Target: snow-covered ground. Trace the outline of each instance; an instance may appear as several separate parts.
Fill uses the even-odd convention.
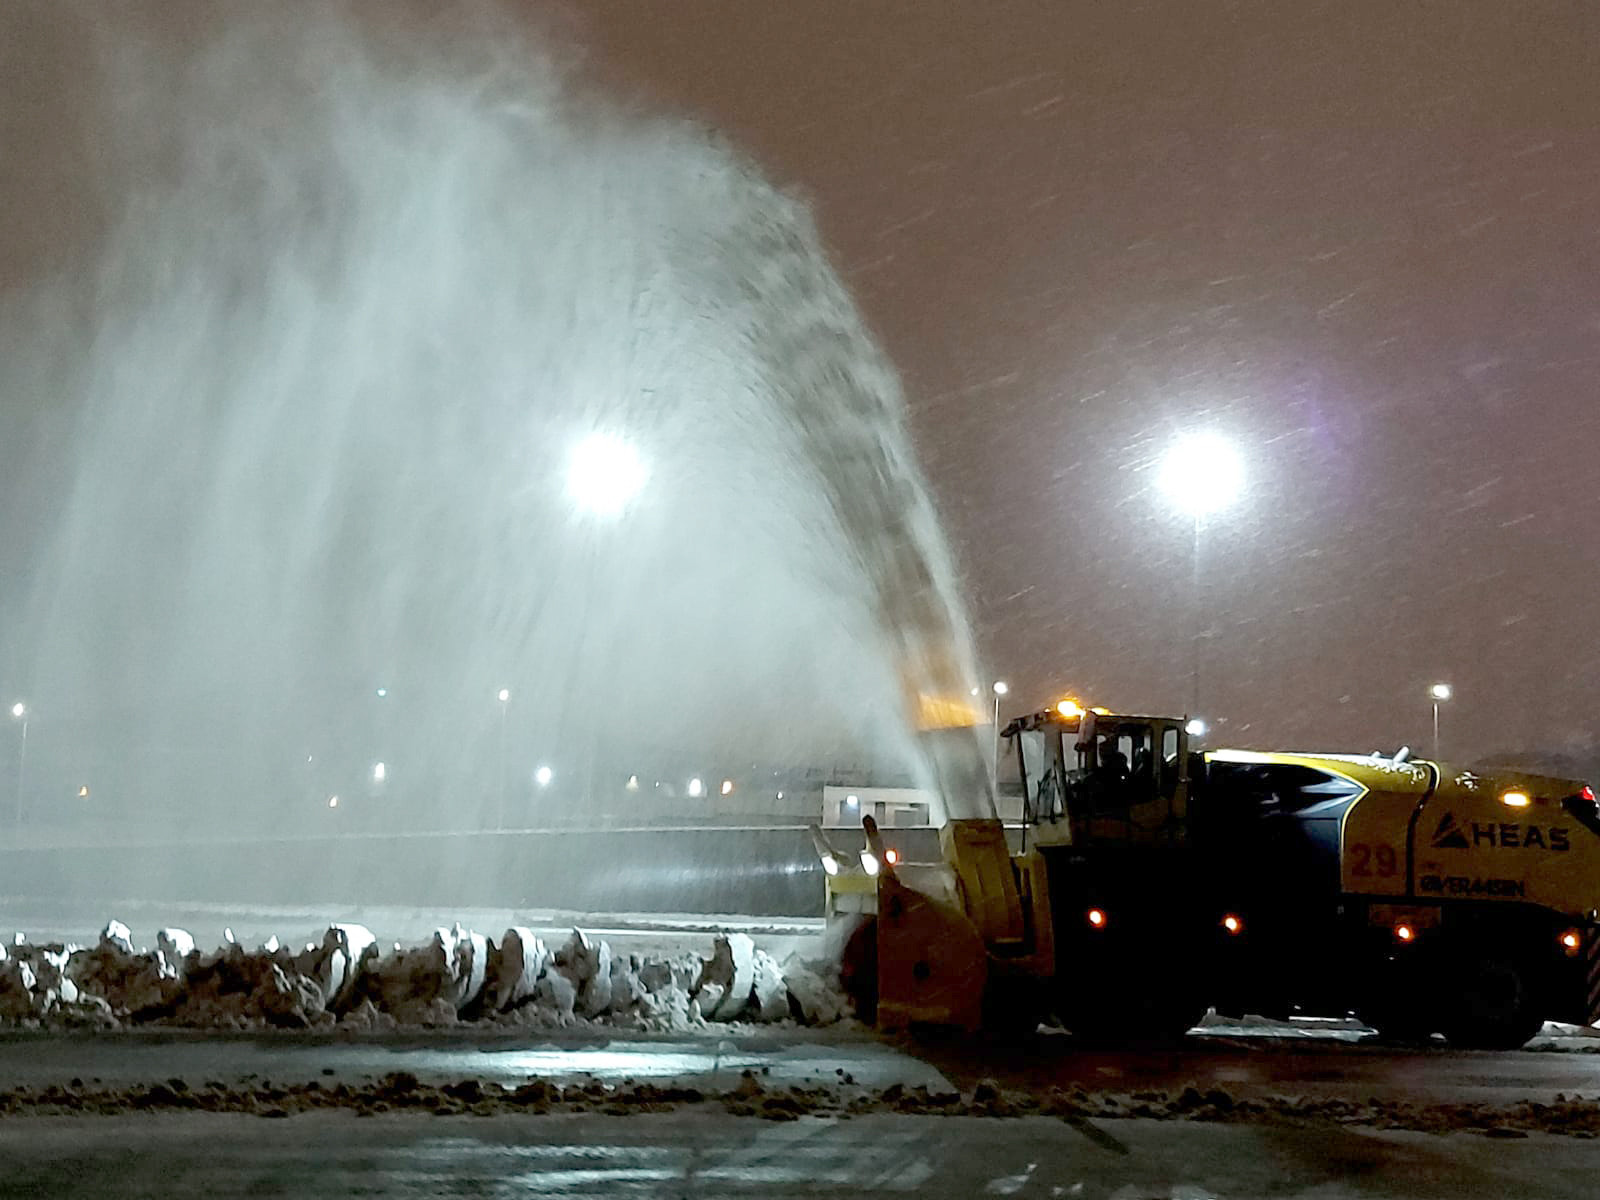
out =
[[[1213,1038],[1321,1040],[1354,1043],[1376,1038],[1376,1031],[1355,1018],[1300,1017],[1285,1021],[1250,1015],[1242,1017],[1223,1017],[1212,1013],[1196,1027],[1195,1034]],[[1547,1021],[1540,1034],[1524,1048],[1530,1050],[1559,1050],[1600,1053],[1600,1028]]]

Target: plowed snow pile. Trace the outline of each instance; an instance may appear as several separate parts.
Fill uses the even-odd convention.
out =
[[[19,933],[11,946],[0,946],[0,1027],[109,1029],[152,1024],[232,1030],[272,1027],[377,1030],[455,1025],[461,1022],[545,1028],[590,1024],[651,1031],[685,1031],[712,1021],[833,1023],[849,1013],[830,969],[792,956],[781,965],[742,932],[716,936],[709,956],[615,954],[609,944],[577,929],[554,951],[528,928],[508,928],[499,942],[459,926],[438,929],[425,945],[381,951],[366,927],[332,924],[321,941],[292,951],[273,940],[251,951],[230,940],[215,952],[201,953],[184,930],[160,930],[154,949],[135,948],[129,928],[112,920],[94,947],[30,943]]]

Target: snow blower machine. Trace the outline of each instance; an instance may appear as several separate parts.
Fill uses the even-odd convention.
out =
[[[862,1016],[887,1029],[933,1025],[1030,1031],[1051,1016],[1085,1040],[1181,1036],[1211,1009],[1223,1014],[1358,1016],[1385,1036],[1410,1039],[1442,1034],[1455,1046],[1510,1049],[1531,1039],[1546,1019],[1591,1025],[1600,1017],[1600,805],[1582,782],[1510,772],[1476,773],[1409,756],[1192,751],[1184,719],[1089,712],[1065,704],[1013,720],[1004,729],[1008,778],[1021,802],[1021,820],[1007,826],[995,815],[947,821],[939,830],[940,861],[899,862],[870,815],[863,818],[864,846],[847,852],[813,830],[825,870],[829,919],[854,924],[843,950],[843,973]]]

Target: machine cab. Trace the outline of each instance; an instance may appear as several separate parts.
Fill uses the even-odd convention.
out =
[[[1184,840],[1190,779],[1188,737],[1182,718],[1121,715],[1076,709],[1065,705],[1015,719],[1003,731],[1021,788],[1023,821],[1040,843],[1083,845],[1092,843],[1165,844]]]

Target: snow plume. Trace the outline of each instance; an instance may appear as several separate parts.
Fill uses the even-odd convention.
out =
[[[60,791],[92,776],[96,811],[134,821],[255,829],[520,824],[643,802],[627,784],[689,800],[689,777],[754,779],[752,764],[857,762],[983,801],[984,753],[971,735],[933,765],[913,734],[915,696],[966,697],[976,673],[953,567],[904,431],[900,385],[829,266],[806,212],[713,135],[687,124],[624,116],[568,84],[556,53],[520,18],[490,7],[163,4],[24,6],[6,17],[23,87],[58,135],[12,142],[40,160],[0,200],[40,237],[0,242],[1,485],[22,548],[0,596],[0,680],[32,702],[27,808],[42,821]],[[571,478],[576,448],[600,445],[600,477]]]

